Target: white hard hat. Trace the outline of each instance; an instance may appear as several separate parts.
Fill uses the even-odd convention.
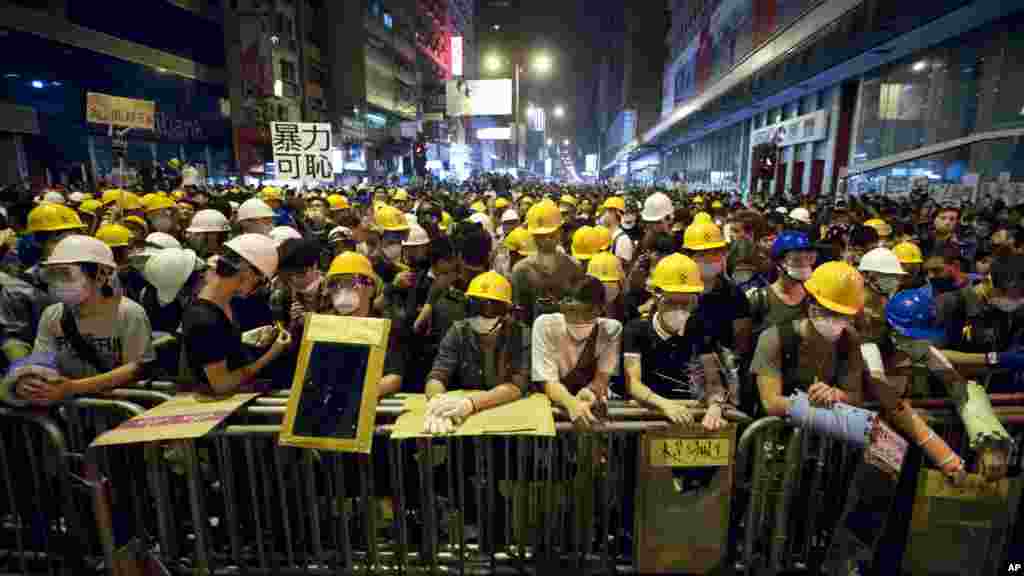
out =
[[[185,250],[178,248],[168,248],[158,252],[148,259],[142,271],[144,279],[156,289],[158,302],[163,306],[170,304],[195,270],[202,267],[203,263],[192,250]]]
[[[501,223],[510,222],[520,222],[520,217],[516,210],[512,209],[506,209],[503,213],[501,217]]]
[[[273,218],[274,214],[273,209],[261,199],[257,198],[250,198],[241,204],[237,210],[236,220],[240,222],[247,220],[267,218]]]
[[[171,235],[163,232],[152,232],[145,237],[145,244],[157,247],[163,249],[172,248],[179,249],[182,247],[179,241]]]
[[[809,211],[805,208],[801,207],[797,207],[789,212],[788,217],[793,220],[806,224],[811,224],[811,216]]]
[[[238,202],[234,201],[229,201],[229,205],[233,211],[237,211],[239,209],[240,205]]]
[[[342,226],[338,226],[331,229],[328,234],[328,243],[331,244],[344,240],[349,240],[353,239],[352,230],[348,227]]]
[[[250,264],[261,272],[267,279],[271,278],[276,274],[278,263],[277,243],[267,235],[249,233],[240,235],[227,242],[225,246],[238,254]]]
[[[205,209],[197,212],[193,215],[190,225],[186,230],[188,232],[223,232],[230,231],[230,225],[226,217],[220,211],[213,209]]]
[[[407,223],[410,227],[418,225],[418,219],[414,213],[405,213],[404,215]]]
[[[72,192],[69,196],[69,200],[74,203],[81,203],[86,199],[86,195],[84,193],[76,191],[77,192]]]
[[[493,234],[494,232],[493,224],[490,218],[487,214],[480,212],[472,214],[469,218],[469,221],[481,224],[481,225],[488,233]]]
[[[660,192],[656,192],[645,199],[641,215],[642,220],[648,222],[658,222],[673,214],[674,208],[672,201],[666,194]]]
[[[412,224],[410,228],[406,239],[402,241],[402,246],[419,246],[429,244],[430,240],[426,231],[418,225]]]
[[[48,190],[43,196],[42,201],[45,202],[59,204],[65,204],[66,201],[64,196],[60,192],[53,190]]]
[[[49,265],[85,263],[94,263],[113,268],[117,267],[112,250],[102,241],[92,236],[78,235],[71,235],[60,240],[49,257],[44,264]]]
[[[775,208],[775,212],[780,214],[784,216],[787,215],[787,210],[784,206],[780,206]]]
[[[890,250],[886,248],[880,247],[869,251],[862,256],[859,266],[859,270],[863,272],[875,272],[889,274],[906,275],[897,256]]]
[[[295,228],[288,226],[277,226],[271,230],[269,234],[271,238],[280,244],[289,239],[301,239],[302,235]]]

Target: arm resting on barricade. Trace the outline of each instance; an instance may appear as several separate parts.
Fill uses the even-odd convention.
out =
[[[676,424],[689,424],[693,422],[693,416],[685,405],[672,402],[655,393],[642,382],[642,355],[634,353],[627,353],[624,357],[624,362],[626,381],[626,392],[628,396],[645,405],[658,410],[672,422]]]

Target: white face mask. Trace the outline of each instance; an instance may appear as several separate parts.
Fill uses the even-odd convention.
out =
[[[353,289],[343,289],[336,292],[332,298],[333,306],[336,312],[343,315],[351,314],[359,308],[361,299],[359,293]]]
[[[490,334],[496,329],[501,319],[500,317],[489,318],[481,316],[470,317],[469,322],[470,326],[479,334]]]
[[[369,245],[365,242],[359,242],[356,247],[356,251],[361,254],[365,256],[370,256],[370,249]]]
[[[621,291],[620,285],[616,284],[605,284],[605,300],[606,304],[613,302],[617,298]]]
[[[87,288],[85,279],[75,279],[77,280],[64,281],[52,283],[49,287],[50,293],[52,297],[66,305],[73,306],[81,304],[87,298]]]
[[[817,318],[811,320],[816,331],[829,342],[836,342],[840,337],[847,325],[846,321],[840,319],[830,318]]]
[[[634,228],[636,223],[636,215],[630,216],[628,215],[623,217],[621,224],[622,229],[630,230]]]
[[[682,309],[674,309],[658,315],[664,326],[673,334],[682,334],[685,328],[690,313],[686,310]]]
[[[886,295],[891,295],[898,291],[902,282],[899,278],[885,277],[880,277],[875,282],[876,286],[880,293]]]
[[[999,297],[994,297],[989,300],[992,306],[1003,312],[1010,313],[1014,312],[1024,304],[1024,301]]]
[[[812,267],[808,266],[794,267],[787,265],[783,265],[782,268],[785,274],[794,280],[801,282],[808,280],[811,276],[813,272]]]
[[[382,247],[382,252],[387,259],[393,261],[397,261],[400,257],[402,248],[401,244],[387,244]]]
[[[566,325],[569,336],[578,342],[584,340],[590,336],[596,325],[594,321],[589,322],[568,324]]]

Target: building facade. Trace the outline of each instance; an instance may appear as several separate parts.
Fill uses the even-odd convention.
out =
[[[0,4],[0,47],[8,54],[0,80],[0,184],[31,180],[36,187],[59,183],[90,186],[133,181],[152,172],[153,165],[175,158],[194,165],[207,175],[218,179],[232,174],[233,163],[221,12],[202,2],[147,1],[145,11],[125,11],[123,3],[106,0],[83,2],[28,0]],[[119,129],[88,121],[86,101],[89,93],[141,100],[152,104],[153,115],[147,128]]]
[[[939,1],[909,6],[874,0],[708,0],[672,3],[671,28],[665,39],[671,50],[662,81],[663,106],[658,124],[641,133],[616,156],[632,178],[685,181],[691,188],[733,190],[739,193],[792,196],[876,192],[899,196],[922,186],[939,195],[960,194],[963,184],[1001,195],[1024,179],[1024,164],[1018,144],[1024,101],[1011,87],[1023,75],[1024,47],[1011,32],[1024,22],[1024,6],[1018,3]],[[776,147],[779,161],[770,178],[755,169],[754,149],[761,144]],[[657,167],[651,171],[634,170],[642,165]]]

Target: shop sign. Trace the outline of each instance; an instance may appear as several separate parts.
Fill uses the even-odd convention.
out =
[[[820,110],[815,112],[794,118],[753,131],[751,135],[750,144],[751,148],[763,143],[772,143],[779,147],[782,147],[827,139],[828,119],[827,111]]]
[[[142,100],[113,96],[105,94],[88,92],[86,96],[86,116],[87,122],[129,128],[148,130],[154,130],[155,105],[153,101]]]

